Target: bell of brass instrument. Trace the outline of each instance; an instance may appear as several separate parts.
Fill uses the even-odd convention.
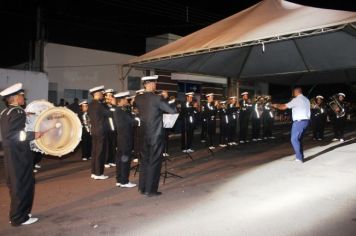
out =
[[[330,99],[331,100],[328,104],[335,114],[337,118],[339,118],[344,117],[346,113],[345,110],[338,100],[338,96],[337,95],[333,95]]]
[[[310,106],[311,108],[315,108],[317,105],[316,99],[315,98],[311,98],[310,101]]]

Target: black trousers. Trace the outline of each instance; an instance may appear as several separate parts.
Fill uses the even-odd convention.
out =
[[[240,141],[246,141],[247,139],[248,130],[249,120],[249,116],[245,114],[241,114],[240,117]]]
[[[313,117],[311,120],[311,124],[313,132],[313,138],[318,139],[322,139],[324,138],[324,134],[326,119],[326,117],[322,116],[316,116],[318,117]]]
[[[116,142],[117,144],[116,137],[116,132],[109,131],[111,132],[108,133],[107,144],[105,159],[105,164],[114,163],[116,158],[116,146],[117,148]]]
[[[32,151],[33,161],[33,166],[34,166],[39,163],[42,159],[43,158],[43,154],[39,152]]]
[[[20,225],[29,219],[28,213],[29,215],[32,209],[34,196],[35,182],[33,174],[33,159],[32,154],[29,148],[29,143],[27,143],[28,147],[23,146],[19,147],[18,145],[4,146],[4,158],[5,172],[6,180],[9,191],[11,201],[10,205],[9,220],[11,221],[11,225],[16,226]]]
[[[92,145],[92,138],[89,132],[84,128],[83,127],[82,136],[81,144],[82,154],[82,158],[89,158],[91,157]]]
[[[184,150],[191,149],[192,147],[193,138],[194,130],[194,126],[186,123],[188,122],[183,120],[182,124],[181,133],[181,149]]]
[[[206,140],[207,138],[207,121],[205,121],[203,120],[201,124],[201,140]]]
[[[216,133],[216,120],[209,120],[207,123],[207,128],[208,144],[209,146],[213,146],[214,144],[214,140]]]
[[[252,138],[254,139],[258,139],[260,137],[261,123],[261,119],[257,118],[252,118]]]
[[[163,134],[162,137],[156,138],[152,141],[147,138],[143,139],[141,149],[142,150],[141,157],[142,159],[140,164],[139,187],[140,192],[147,192],[151,193],[159,191],[158,190],[159,183],[160,177],[162,164],[163,158],[162,159],[163,147]]]
[[[103,136],[92,136],[92,150],[91,169],[91,173],[97,175],[102,175],[104,172],[104,165],[106,152],[107,144],[107,136],[105,135]]]
[[[334,121],[334,130],[335,138],[339,139],[343,139],[344,137],[344,131],[346,123],[346,118],[345,116],[341,118],[335,118]]]
[[[272,137],[272,132],[273,128],[274,120],[273,118],[264,118],[263,121],[263,137]]]
[[[228,131],[228,142],[236,142],[236,137],[237,121],[235,120],[233,118],[229,124]]]
[[[227,144],[229,135],[229,125],[225,123],[220,123],[220,144]]]
[[[117,183],[123,184],[127,184],[129,181],[131,158],[131,151],[125,151],[119,150],[117,151],[116,160],[116,177]]]

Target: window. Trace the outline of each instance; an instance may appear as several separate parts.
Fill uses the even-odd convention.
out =
[[[75,98],[78,98],[80,100],[88,99],[88,90],[71,89],[64,89],[64,99],[67,101],[71,101]]]
[[[141,89],[141,78],[139,77],[128,76],[128,90],[137,90]]]

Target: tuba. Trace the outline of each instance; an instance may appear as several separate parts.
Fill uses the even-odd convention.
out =
[[[27,115],[26,124],[26,131],[45,132],[44,135],[37,139],[30,142],[31,151],[40,152],[49,155],[61,157],[73,151],[80,142],[82,133],[82,126],[77,114],[76,114],[67,108],[63,107],[54,107],[54,105],[44,100],[37,100],[30,103],[25,110]]]
[[[344,107],[342,106],[338,100],[338,99],[337,95],[333,95],[330,99],[331,100],[328,104],[330,107],[334,112],[337,118],[341,118],[345,116],[346,114]]]

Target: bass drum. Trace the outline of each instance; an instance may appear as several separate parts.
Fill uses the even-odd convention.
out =
[[[34,131],[35,122],[38,116],[44,111],[50,108],[53,108],[54,106],[53,104],[45,100],[35,100],[26,106],[25,110],[26,114],[26,130],[29,131]]]
[[[34,132],[45,132],[43,136],[39,138],[34,141],[34,149],[38,149],[42,152],[49,155],[56,156],[60,157],[74,151],[77,146],[81,140],[82,132],[82,126],[77,114],[68,109],[64,107],[53,107],[45,110],[41,112],[35,121],[34,128]]]

